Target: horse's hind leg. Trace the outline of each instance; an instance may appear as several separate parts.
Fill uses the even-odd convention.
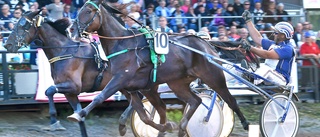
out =
[[[138,94],[138,92],[132,92],[131,100],[131,104],[134,109],[135,109],[139,116],[142,122],[143,121],[145,124],[149,125],[154,128],[160,131],[161,132],[165,132],[167,130],[166,125],[162,125],[167,121],[165,120],[160,120],[164,123],[162,124],[157,124],[152,120],[150,118],[146,113],[146,111],[142,108],[144,108],[140,98],[136,95],[133,94]],[[150,96],[159,96],[157,92],[156,91],[158,90],[152,90],[150,91],[144,91],[147,92],[151,92]],[[157,110],[160,115],[165,118],[166,117],[162,115],[164,114],[165,115],[165,110],[163,113],[163,111],[159,109],[159,110]],[[153,100],[151,104],[157,108],[159,108],[157,103],[156,105],[154,101]],[[147,99],[154,100],[153,98],[149,98]],[[153,95],[151,93],[156,93]],[[162,112],[159,112],[159,111],[160,110]],[[148,96],[147,93],[146,95]],[[160,101],[160,98],[159,99]],[[165,105],[164,106],[165,108]]]
[[[77,112],[81,111],[82,108],[78,98],[77,95],[73,94],[65,94],[65,96],[67,99],[69,103],[75,112]],[[85,122],[84,124],[84,119],[78,122],[79,124],[80,129],[82,137],[86,137],[88,136],[86,131]]]
[[[219,73],[211,74],[211,75],[209,74],[215,72],[211,70],[212,71],[207,71],[207,73],[202,73],[206,76],[201,77],[201,80],[218,93],[222,98],[237,115],[239,118],[245,130],[248,130],[249,123],[244,116],[240,110],[235,99],[230,93],[228,89],[224,78],[223,73]],[[208,77],[208,76],[212,76],[213,77]],[[200,72],[204,72],[206,71],[202,71]]]
[[[187,83],[185,80],[181,79],[182,80],[176,80],[173,82],[167,83],[172,90],[173,90],[175,94],[178,98],[179,99],[190,105],[190,107],[186,114],[185,114],[181,120],[180,125],[179,136],[184,136],[185,134],[186,128],[189,121],[192,116],[198,107],[201,103],[201,98],[200,98],[195,94],[191,91],[189,86],[190,82],[188,81]]]
[[[127,120],[132,112],[133,112],[133,108],[131,104],[129,104],[129,105],[126,109],[121,115],[119,119],[119,129],[118,129],[121,136],[124,136],[125,135],[127,130],[126,128],[126,124]],[[129,102],[131,102],[131,95],[125,90],[120,90],[121,93],[126,97]],[[140,100],[141,102],[142,95],[140,96]],[[137,94],[132,94],[135,95]]]
[[[165,125],[165,130],[173,130],[175,128],[173,123],[167,121],[166,114],[166,105],[164,101],[160,98],[160,94],[157,91],[158,87],[154,87],[151,91],[142,91],[144,90],[140,91],[145,95],[148,100],[154,107],[157,111],[160,117],[160,124]],[[166,134],[163,132],[159,132],[158,137],[160,136],[164,136]]]
[[[56,131],[57,130],[65,130],[67,129],[63,127],[57,119],[56,116],[57,118],[57,113],[54,102],[53,98],[54,94],[58,91],[57,90],[56,86],[51,86],[46,90],[45,95],[48,97],[49,101],[49,106],[50,122],[50,127],[48,128],[44,128],[44,130]]]

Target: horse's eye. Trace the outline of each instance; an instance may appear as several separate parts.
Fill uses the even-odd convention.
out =
[[[87,14],[90,14],[91,12],[91,10],[86,11]]]

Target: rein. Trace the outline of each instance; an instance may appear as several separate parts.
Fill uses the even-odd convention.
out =
[[[146,34],[150,33],[148,32],[144,32],[146,33],[141,33],[127,36],[117,37],[109,37],[103,36],[96,34],[92,34],[98,36],[100,38],[112,40],[119,40],[132,38]],[[82,32],[86,34],[90,34],[92,33],[86,32]]]
[[[58,61],[74,58],[89,59],[94,59],[94,57],[88,57],[76,56],[73,54],[66,54],[68,55],[63,55],[54,57],[48,60],[50,62],[48,63],[53,63]],[[76,44],[78,45],[72,45],[60,47],[54,46],[42,47],[44,46],[30,46],[33,48],[51,49],[62,48],[79,48],[88,46],[86,45],[80,45],[80,43]],[[76,51],[78,51],[77,49]]]

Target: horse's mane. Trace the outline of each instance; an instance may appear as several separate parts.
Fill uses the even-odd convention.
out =
[[[105,9],[110,13],[112,17],[116,19],[122,26],[125,26],[125,22],[121,19],[122,18],[116,15],[117,14],[125,14],[124,16],[126,16],[126,15],[127,14],[120,11],[121,9],[122,11],[122,8],[118,9],[115,8],[110,6],[111,5],[106,4],[102,4]]]
[[[53,22],[49,20],[46,21],[48,24],[54,28],[60,33],[66,36],[67,36],[67,34],[65,30],[67,29],[67,27],[71,25],[71,23],[68,18],[64,18],[57,20],[54,22]]]

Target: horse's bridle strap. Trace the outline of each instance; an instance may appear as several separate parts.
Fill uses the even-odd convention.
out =
[[[53,63],[61,60],[65,60],[68,59],[73,58],[73,55],[72,54],[69,54],[65,55],[54,57],[49,60],[49,63]]]

